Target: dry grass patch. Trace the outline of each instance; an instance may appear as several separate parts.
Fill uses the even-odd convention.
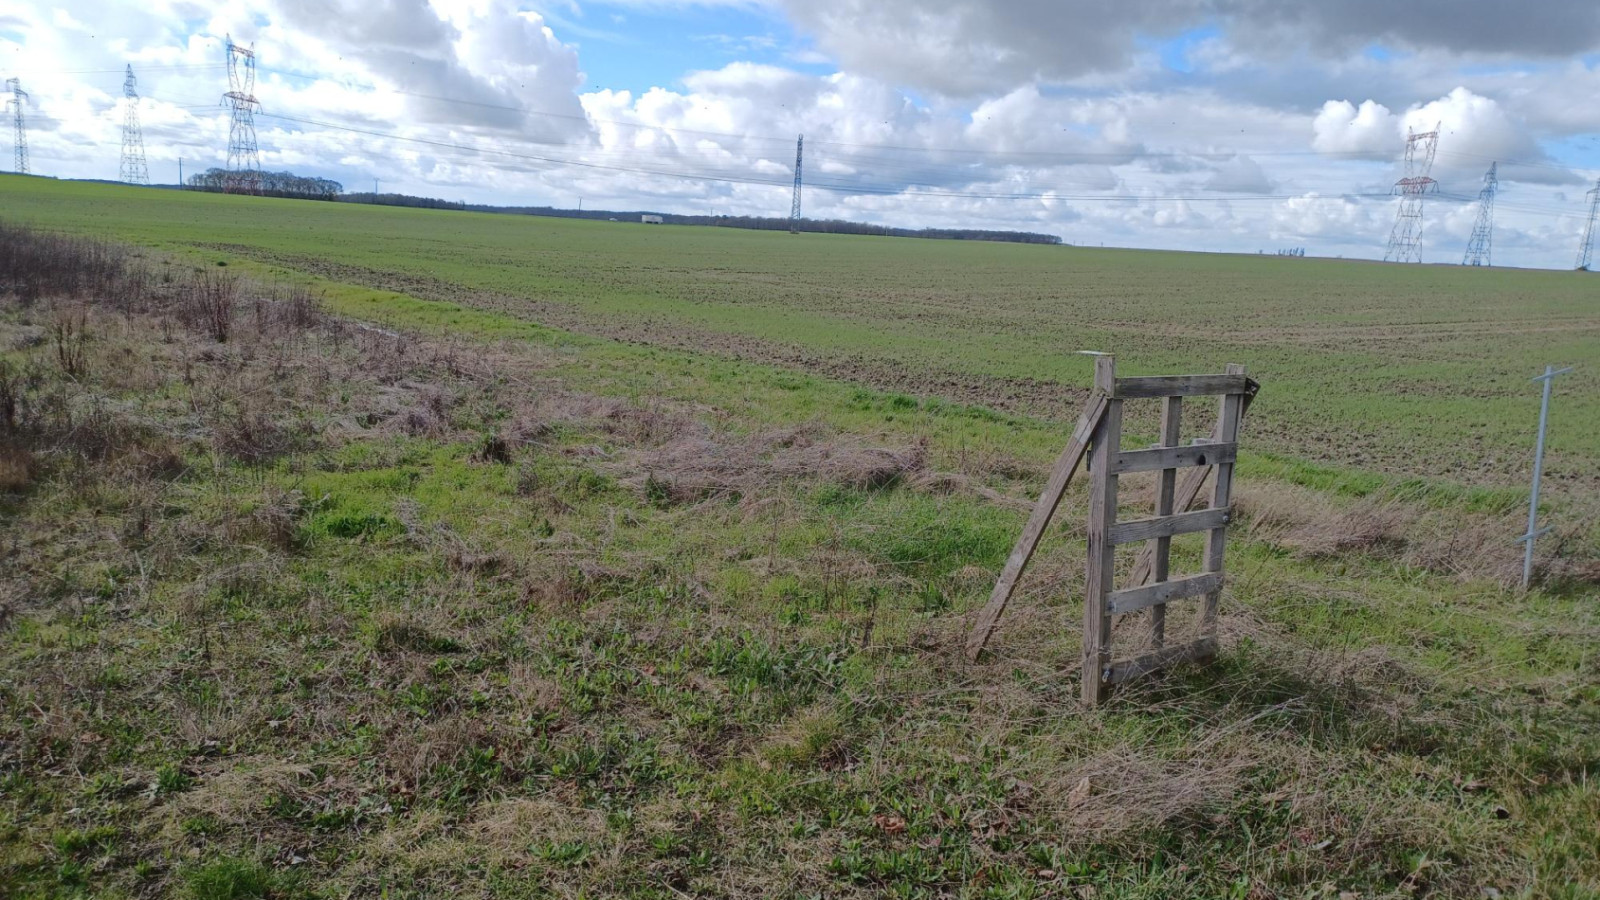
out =
[[[1246,536],[1290,550],[1305,559],[1328,559],[1356,555],[1380,558],[1463,579],[1487,579],[1510,587],[1519,582],[1522,570],[1522,548],[1512,540],[1526,529],[1526,513],[1514,511],[1501,514],[1474,513],[1457,509],[1445,510],[1383,496],[1344,502],[1324,493],[1280,483],[1255,482],[1241,490],[1236,506],[1248,520]],[[1581,520],[1559,523],[1556,533],[1541,540],[1539,562],[1542,577],[1551,581],[1592,578],[1592,563],[1579,555],[1584,535],[1593,527],[1593,521]]]
[[[690,428],[691,432],[658,446],[630,451],[608,467],[621,481],[656,502],[671,504],[693,503],[713,499],[737,499],[771,493],[784,481],[809,480],[861,490],[881,489],[899,484],[924,471],[927,455],[927,444],[919,443],[897,448],[873,446],[851,437],[833,434],[819,425],[756,432],[744,437],[717,434],[702,425]]]

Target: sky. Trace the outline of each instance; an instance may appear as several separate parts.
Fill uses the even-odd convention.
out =
[[[263,168],[333,178],[353,191],[398,192],[483,203],[772,216],[788,215],[797,135],[805,134],[805,215],[902,226],[1014,229],[1056,234],[1071,244],[1246,252],[1303,247],[1309,255],[1382,258],[1398,204],[1392,195],[1408,132],[1438,129],[1437,195],[1425,201],[1424,261],[1461,263],[1488,166],[1499,163],[1493,263],[1570,269],[1600,170],[1600,5],[1590,0],[1407,0],[630,0],[236,0],[227,4],[24,0],[0,10],[0,77],[21,79],[32,172],[60,177],[117,179],[125,114],[124,65],[134,66],[146,155],[156,183],[227,162],[226,38],[256,51],[257,136]]]

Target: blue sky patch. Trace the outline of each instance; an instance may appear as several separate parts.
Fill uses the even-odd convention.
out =
[[[1202,42],[1221,37],[1223,33],[1218,26],[1208,25],[1188,30],[1170,38],[1139,37],[1136,44],[1142,49],[1155,52],[1164,68],[1181,73],[1192,73],[1196,68],[1193,59],[1193,52]]]
[[[782,66],[814,74],[832,73],[834,66],[820,64],[783,19],[760,10],[731,7],[665,7],[658,9],[621,4],[589,3],[576,16],[566,4],[535,4],[532,8],[541,14],[560,40],[578,45],[588,89],[628,90],[638,95],[652,87],[674,87],[689,72],[721,68],[738,61]]]

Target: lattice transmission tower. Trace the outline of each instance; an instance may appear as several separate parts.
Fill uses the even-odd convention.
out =
[[[790,216],[791,232],[797,231],[802,212],[803,162],[803,134],[798,137],[794,173],[793,195]]]
[[[1385,261],[1410,262],[1421,262],[1420,252],[1423,226],[1423,198],[1429,193],[1437,192],[1438,184],[1430,175],[1437,149],[1439,130],[1438,126],[1432,131],[1419,134],[1412,131],[1408,137],[1404,156],[1405,176],[1396,183],[1394,191],[1400,198],[1397,216],[1384,257]]]
[[[11,108],[14,125],[14,160],[13,171],[19,174],[29,174],[29,159],[23,106],[30,100],[28,93],[21,89],[19,78],[11,77],[6,83],[11,95],[8,104]]]
[[[1600,215],[1600,179],[1597,179],[1596,185],[1587,195],[1590,199],[1590,209],[1579,251],[1577,269],[1587,271],[1591,269],[1593,253],[1596,236],[1596,222]]]
[[[230,133],[224,190],[229,193],[259,194],[261,189],[260,161],[253,116],[261,107],[253,94],[256,60],[254,50],[235,44],[229,35],[226,42],[229,91],[223,96],[231,110]]]
[[[133,184],[149,184],[149,178],[138,112],[139,97],[136,79],[130,64],[127,68],[124,82],[125,114],[122,136],[122,151],[119,177],[121,181]]]
[[[1492,164],[1485,176],[1479,198],[1479,207],[1477,219],[1464,256],[1463,265],[1478,266],[1491,266],[1494,205],[1498,187],[1497,162]]]

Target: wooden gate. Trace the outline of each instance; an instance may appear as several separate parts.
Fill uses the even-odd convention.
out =
[[[1230,364],[1224,374],[1117,378],[1114,358],[1103,355],[1096,360],[1095,389],[969,640],[968,653],[973,660],[981,653],[1081,460],[1089,453],[1090,488],[1083,663],[1083,700],[1091,705],[1103,702],[1112,686],[1177,662],[1214,656],[1217,650],[1216,615],[1223,579],[1227,526],[1231,518],[1232,475],[1240,423],[1258,387],[1241,366]],[[1146,449],[1126,450],[1121,447],[1124,402],[1149,399],[1161,401],[1160,442]],[[1118,521],[1118,479],[1122,474],[1159,471],[1153,518]],[[1111,641],[1113,617],[1150,609],[1151,653],[1117,661]],[[1220,396],[1216,424],[1208,437],[1182,445],[1181,424],[1185,397]],[[1200,531],[1207,534],[1201,573],[1173,578],[1169,570],[1172,537]],[[1204,598],[1197,633],[1180,643],[1167,643],[1165,605],[1185,598]],[[1115,550],[1119,544],[1145,543],[1125,588],[1115,584]],[[1189,511],[1211,472],[1216,474],[1208,507]]]

